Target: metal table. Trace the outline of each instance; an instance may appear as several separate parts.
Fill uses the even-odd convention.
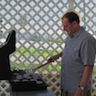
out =
[[[13,96],[57,96],[50,90],[42,90],[40,91],[31,91],[19,92],[13,92]]]

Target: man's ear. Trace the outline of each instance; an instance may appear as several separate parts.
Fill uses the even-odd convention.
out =
[[[77,22],[75,21],[73,21],[72,24],[74,27],[77,27]]]

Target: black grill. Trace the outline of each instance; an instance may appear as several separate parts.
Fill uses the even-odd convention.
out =
[[[39,90],[46,90],[47,86],[47,85],[43,79],[42,79],[40,75],[36,74],[29,74],[22,70],[17,70],[19,71],[15,70],[13,72],[13,76],[11,77],[13,77],[11,81],[12,89],[12,91],[26,91]]]
[[[47,87],[47,85],[44,81],[40,76],[41,75],[35,74],[27,74],[25,71],[21,70],[16,71],[18,70],[11,71],[10,66],[10,62],[9,55],[13,52],[14,52],[16,48],[15,47],[16,40],[14,39],[16,39],[15,36],[16,33],[13,29],[9,34],[5,42],[6,43],[3,43],[0,47],[0,80],[9,80],[10,84],[11,82],[12,87],[12,91],[24,91],[39,90],[45,90]]]

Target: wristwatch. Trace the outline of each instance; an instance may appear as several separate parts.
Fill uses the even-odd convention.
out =
[[[83,91],[85,90],[85,87],[84,86],[80,86],[79,84],[79,88]]]

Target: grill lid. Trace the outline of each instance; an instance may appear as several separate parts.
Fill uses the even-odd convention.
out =
[[[16,40],[15,39],[15,34],[16,34],[15,30],[12,30],[9,34],[6,40],[0,47],[0,80],[10,80],[11,78],[11,73],[10,64],[9,55],[13,52],[14,52],[16,48],[15,47]]]

